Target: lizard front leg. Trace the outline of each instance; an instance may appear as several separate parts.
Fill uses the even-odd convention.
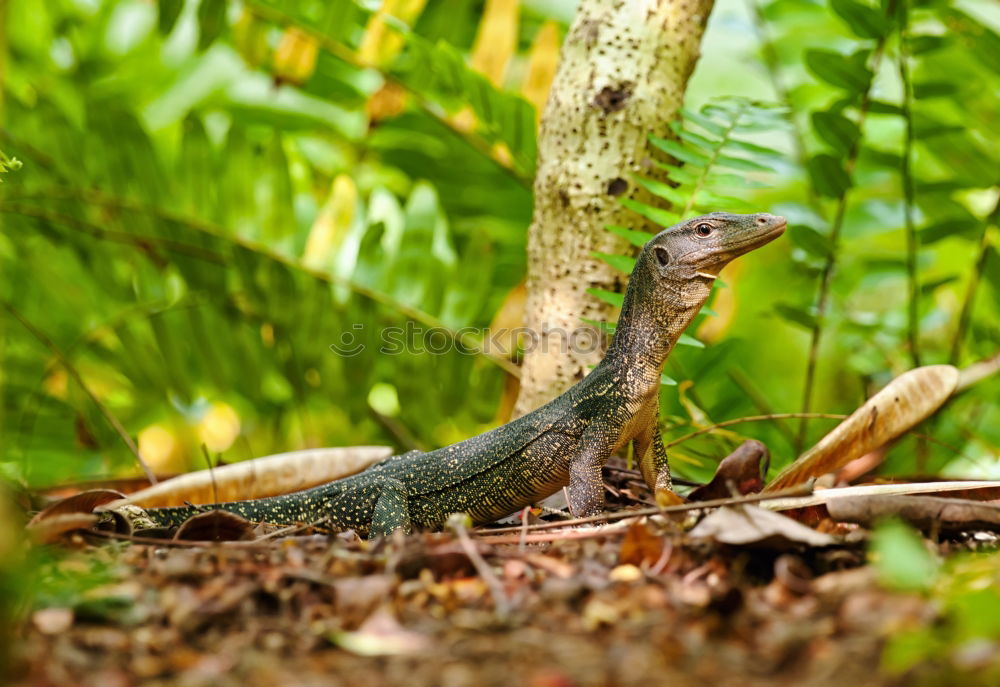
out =
[[[654,419],[640,435],[634,440],[635,455],[639,456],[639,467],[647,486],[654,492],[657,502],[661,506],[676,505],[684,501],[672,490],[672,482],[668,458],[659,429],[658,419]]]
[[[612,450],[610,432],[599,427],[590,427],[580,439],[580,451],[569,459],[569,505],[571,513],[577,517],[586,517],[602,513],[605,503],[602,469]]]

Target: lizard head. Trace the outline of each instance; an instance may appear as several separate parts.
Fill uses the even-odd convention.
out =
[[[785,218],[765,213],[749,214],[739,214],[715,212],[678,223],[658,234],[646,244],[643,251],[664,277],[705,280],[709,284],[717,277],[721,269],[734,259],[766,244],[782,234],[786,226]]]

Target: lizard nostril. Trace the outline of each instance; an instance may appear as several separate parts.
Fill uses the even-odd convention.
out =
[[[763,216],[759,216],[757,219],[757,223],[761,225],[763,225],[767,223],[767,217]]]

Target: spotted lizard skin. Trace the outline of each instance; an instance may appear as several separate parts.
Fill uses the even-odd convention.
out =
[[[660,377],[664,362],[679,337],[707,299],[719,270],[733,259],[774,239],[784,231],[785,219],[766,214],[744,215],[714,213],[677,224],[652,238],[642,250],[631,276],[614,338],[604,359],[590,374],[560,396],[532,412],[505,425],[453,445],[428,452],[415,451],[385,460],[356,475],[288,495],[205,506],[149,509],[148,516],[162,526],[176,526],[189,517],[210,508],[220,508],[252,520],[283,524],[316,522],[373,536],[386,535],[397,528],[439,530],[452,512],[466,512],[477,525],[505,517],[569,485],[570,510],[576,515],[592,515],[604,510],[604,494],[601,469],[610,455],[632,443],[646,484],[659,493],[671,491],[670,470],[658,426]]]

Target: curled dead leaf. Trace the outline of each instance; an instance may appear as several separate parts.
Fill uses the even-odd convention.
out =
[[[199,541],[233,541],[250,540],[255,538],[253,533],[256,525],[238,515],[222,510],[213,510],[193,516],[182,523],[174,537],[175,540]]]
[[[379,446],[346,447],[310,449],[282,453],[187,474],[165,481],[107,505],[108,510],[127,504],[148,508],[179,506],[189,503],[198,505],[219,502],[261,498],[293,492],[352,475],[391,456],[392,448]]]
[[[935,412],[954,392],[959,380],[959,371],[951,365],[934,365],[913,369],[894,379],[783,471],[768,484],[764,491],[774,491],[801,484],[812,478],[836,471],[852,461],[895,439]]]
[[[768,449],[762,442],[754,440],[746,440],[734,451],[721,461],[712,480],[707,484],[693,490],[688,496],[689,501],[702,501],[759,492],[763,487],[763,476],[767,470],[770,457]],[[736,494],[732,493],[731,487],[736,490]]]

